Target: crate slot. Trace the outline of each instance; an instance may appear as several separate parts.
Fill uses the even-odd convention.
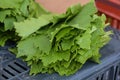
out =
[[[114,66],[113,66],[109,68],[108,76],[108,80],[114,80],[114,75],[113,75],[115,71],[114,68]]]
[[[25,72],[27,69],[25,66],[20,63],[19,63],[15,61],[14,61],[10,63],[9,63],[8,67],[12,68],[14,70],[19,73]]]
[[[119,73],[119,66],[116,66],[115,73],[115,75],[114,80],[117,80]]]
[[[97,80],[103,80],[103,76],[105,75],[101,74],[103,75],[99,75],[99,77],[97,77]]]
[[[94,80],[109,80],[108,77],[108,71],[102,74],[95,78],[97,79]]]
[[[110,71],[108,71],[110,70],[106,71],[104,75],[105,79],[105,80],[109,80],[110,78],[109,77]]]
[[[4,68],[8,70],[12,73],[12,74],[17,75],[20,73],[8,66],[6,67]]]
[[[104,73],[101,78],[101,80],[106,80],[107,76],[106,77],[106,73]]]
[[[119,73],[118,74],[120,78],[120,63],[118,64],[119,68]]]
[[[15,62],[13,63],[20,67],[26,71],[28,69],[26,68],[21,64],[16,62]]]
[[[9,67],[16,71],[16,72],[21,73],[21,72],[12,66],[10,65],[8,65]]]
[[[10,79],[8,77],[3,74],[2,73],[2,78],[5,79]]]
[[[4,68],[3,69],[4,71],[13,76],[16,76],[8,70]]]
[[[102,74],[101,79],[101,80],[105,80],[104,74]]]
[[[18,61],[15,60],[15,61],[10,62],[9,64],[2,69],[2,74],[1,72],[0,80],[5,80],[9,79],[7,80],[11,79],[14,80],[11,78],[13,78],[18,75],[20,75],[26,71],[27,71],[27,67],[23,64]],[[18,80],[18,78],[16,79]]]
[[[4,70],[2,72],[2,77],[8,79],[12,77],[13,77],[13,76]]]
[[[99,80],[99,77],[97,77],[96,80]]]

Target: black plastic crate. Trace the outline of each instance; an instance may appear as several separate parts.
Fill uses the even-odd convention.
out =
[[[101,49],[100,51],[102,55],[101,60],[101,64],[97,64],[89,61],[77,72],[74,74],[70,76],[60,76],[56,73],[52,74],[39,74],[35,76],[30,76],[29,73],[29,68],[26,64],[25,62],[24,62],[20,59],[15,58],[15,55],[11,54],[8,50],[9,47],[14,47],[14,42],[7,43],[5,47],[0,47],[0,80],[120,80],[120,40],[120,31],[117,30],[109,26],[105,29],[106,31],[113,30],[114,34],[112,35],[110,35],[113,39],[106,45],[102,48]]]
[[[101,60],[101,64],[97,64],[92,62],[88,62],[84,65],[82,69],[81,69],[77,72],[74,74],[70,76],[60,76],[56,73],[52,74],[39,74],[35,76],[30,76],[28,75],[29,69],[30,68],[26,66],[26,62],[25,64],[22,60],[19,59],[16,59],[14,55],[13,55],[7,50],[1,50],[0,53],[0,57],[4,58],[2,60],[1,58],[0,66],[1,64],[0,69],[0,80],[120,80],[119,76],[120,62],[120,52],[119,54],[120,48],[120,42],[118,40],[114,39],[112,39],[107,45],[103,47],[100,51],[102,54]]]

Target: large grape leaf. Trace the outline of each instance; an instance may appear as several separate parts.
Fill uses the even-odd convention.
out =
[[[40,48],[38,49],[44,53],[49,53],[49,52],[51,49],[52,45],[50,41],[49,37],[46,36],[48,35],[38,35],[40,36],[36,36],[34,42],[34,46]]]
[[[43,35],[39,35],[39,36],[30,37],[19,42],[17,46],[18,48],[18,52],[17,56],[19,57],[23,56],[27,56],[29,58],[27,60],[31,59],[35,56],[40,54],[41,53],[49,53],[50,49],[51,49],[51,45],[49,39],[48,40],[47,36]]]
[[[25,38],[29,36],[31,34],[35,32],[42,27],[50,23],[50,21],[46,19],[42,18],[44,17],[38,17],[40,18],[35,19],[37,18],[33,18],[23,21],[25,22],[20,22],[14,23],[16,31],[20,37],[21,36],[23,38]]]
[[[33,57],[37,52],[37,48],[34,47],[34,43],[35,37],[30,37],[26,39],[19,42],[17,46],[18,50],[17,57],[27,56],[27,60],[34,58]]]
[[[68,24],[71,25],[77,26],[77,28],[81,29],[85,29],[86,30],[89,26],[90,28],[90,23],[92,20],[91,15],[92,15],[97,12],[97,9],[96,9],[94,4],[91,2],[89,3],[84,6],[83,7],[79,13],[70,21],[69,22]]]

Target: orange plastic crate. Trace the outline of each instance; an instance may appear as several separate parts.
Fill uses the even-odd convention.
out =
[[[98,9],[101,15],[101,13],[104,13],[107,17],[107,21],[110,22],[111,26],[115,28],[120,30],[120,0],[96,0],[96,6]]]

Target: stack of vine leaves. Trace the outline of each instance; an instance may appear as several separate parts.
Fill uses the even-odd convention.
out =
[[[94,2],[90,2],[86,5],[82,6],[79,4],[74,5],[69,7],[65,13],[61,14],[56,14],[49,12],[41,7],[40,5],[33,0],[0,0],[0,46],[4,46],[5,42],[10,39],[11,40],[16,42],[16,47],[9,49],[12,52],[16,55],[16,57],[23,59],[30,67],[30,74],[47,73],[51,73],[56,72],[60,74],[61,75],[68,75],[66,76],[73,74],[77,71],[85,64],[87,60],[90,60],[94,62],[100,63],[99,57],[100,58],[101,57],[99,51],[100,48],[104,45],[110,40],[109,36],[110,32],[104,32],[106,18],[104,14],[100,16],[96,14],[97,10],[94,4]]]

